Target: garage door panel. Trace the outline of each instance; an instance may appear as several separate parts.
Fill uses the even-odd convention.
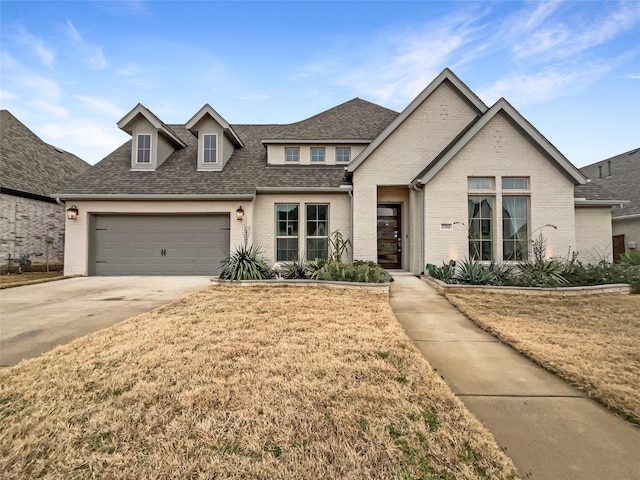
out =
[[[220,264],[229,254],[230,215],[137,215],[133,216],[113,215],[96,215],[94,221],[94,226],[92,234],[92,249],[93,273],[97,275],[215,275],[219,273]]]

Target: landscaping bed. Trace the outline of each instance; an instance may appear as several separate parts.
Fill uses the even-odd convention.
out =
[[[242,288],[211,287],[146,314],[141,315],[0,372],[0,477],[5,478],[170,478],[345,479],[368,478],[403,479],[517,479],[513,465],[480,423],[470,414],[412,344],[396,320],[384,295],[356,290],[306,289],[262,286]]]
[[[542,366],[575,385],[606,406],[619,413],[632,422],[640,423],[640,347],[640,295],[608,294],[564,297],[546,296],[518,296],[480,291],[459,291],[451,289],[446,291],[445,297],[473,321]]]

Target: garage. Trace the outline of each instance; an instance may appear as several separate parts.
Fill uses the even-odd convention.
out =
[[[230,255],[230,214],[192,215],[105,215],[92,215],[90,222],[90,241],[89,274],[101,276],[116,275],[218,275],[222,261]]]

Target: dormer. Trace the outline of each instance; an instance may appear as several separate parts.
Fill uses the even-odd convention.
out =
[[[119,128],[132,136],[131,166],[132,170],[156,170],[176,149],[186,147],[185,143],[166,125],[143,105],[139,104],[127,114],[117,124]]]
[[[199,171],[203,171],[222,170],[235,149],[244,147],[243,143],[228,122],[221,116],[209,105],[205,104],[186,124],[186,128],[198,138],[197,167]]]

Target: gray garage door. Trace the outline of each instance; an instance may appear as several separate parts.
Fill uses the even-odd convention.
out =
[[[95,275],[217,275],[222,260],[229,256],[230,248],[230,218],[228,214],[216,215],[93,215],[90,251],[90,274]]]

